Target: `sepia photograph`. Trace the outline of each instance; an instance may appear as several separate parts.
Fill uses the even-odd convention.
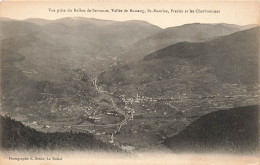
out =
[[[1,83],[0,94],[0,165],[27,164],[130,164],[185,164],[231,164],[238,165],[259,164],[259,100],[260,96],[259,71],[259,1],[142,1],[138,2],[132,1],[119,2],[115,1],[1,1],[0,6],[0,79]]]

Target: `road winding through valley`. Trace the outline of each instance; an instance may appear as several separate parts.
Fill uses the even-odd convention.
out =
[[[109,124],[103,125],[99,124],[83,125],[75,125],[73,126],[80,127],[92,126],[105,127],[117,127],[117,128],[112,134],[110,137],[111,139],[110,143],[114,143],[114,135],[119,132],[122,126],[126,124],[127,124],[128,120],[132,119],[131,118],[126,112],[121,109],[117,107],[113,98],[113,93],[110,93],[101,89],[97,84],[97,77],[93,78],[95,79],[92,79],[93,84],[96,90],[99,94],[104,96],[110,99],[115,112],[116,112],[124,116],[124,119],[117,123],[113,124]],[[87,129],[81,128],[76,128],[80,130],[88,131]]]

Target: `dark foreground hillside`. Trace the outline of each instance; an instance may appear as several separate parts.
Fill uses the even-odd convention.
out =
[[[164,144],[169,148],[175,152],[222,152],[240,153],[255,152],[259,150],[259,108],[258,104],[253,106],[250,106],[218,111],[207,114],[203,116],[199,119],[195,121],[177,135],[172,137],[165,140]]]
[[[59,150],[79,150],[102,151],[120,151],[115,147],[104,143],[98,140],[92,135],[84,133],[74,133],[70,132],[66,133],[46,133],[40,132],[26,126],[21,123],[11,119],[10,117],[6,117],[0,116],[1,134],[0,132],[1,138],[1,148],[9,150],[16,149],[20,150],[27,149],[33,149],[54,150],[52,149]]]

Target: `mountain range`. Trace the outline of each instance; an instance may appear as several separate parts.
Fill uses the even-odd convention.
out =
[[[168,47],[161,49],[146,56],[142,59],[128,64],[116,66],[100,74],[98,78],[100,84],[109,87],[118,91],[122,91],[131,93],[142,92],[146,95],[163,95],[163,91],[167,92],[176,89],[175,83],[187,84],[188,82],[194,87],[199,86],[212,86],[208,88],[225,83],[238,84],[254,85],[258,84],[259,78],[259,48],[258,50],[259,42],[259,28],[256,27],[213,39],[208,41],[195,43],[189,42],[182,42],[168,46]],[[186,84],[185,88],[189,88]]]
[[[1,32],[0,37],[2,41],[1,48],[8,52],[13,52],[24,57],[24,60],[15,63],[16,67],[26,72],[26,76],[36,80],[58,81],[62,81],[64,73],[72,69],[84,68],[89,73],[96,75],[101,71],[116,64],[120,61],[124,63],[143,58],[146,55],[178,42],[199,42],[236,32],[246,27],[244,26],[232,26],[228,24],[188,24],[181,26],[163,29],[144,21],[122,21],[124,22],[77,17],[68,17],[55,20],[48,20],[33,18],[20,21],[16,20],[0,18]]]
[[[127,50],[123,55],[127,56],[133,60],[140,59],[149,54],[166,47],[176,43],[183,42],[202,42],[210,40],[220,36],[224,36],[229,34],[254,27],[257,25],[253,25],[241,26],[221,23],[219,24],[206,24],[194,23],[192,24],[186,24],[181,26],[171,27],[164,29],[157,33],[140,40],[134,44],[130,46]]]
[[[135,42],[159,31],[160,28],[146,22],[140,21],[127,21],[123,22],[105,21],[93,19],[84,19],[76,20],[72,18],[65,18],[60,20],[50,21],[39,19],[31,19],[23,21],[11,20],[1,20],[1,27],[2,49],[9,51],[14,51],[18,54],[24,56],[24,60],[16,63],[17,67],[32,73],[26,76],[39,80],[55,81],[62,80],[62,71],[65,71],[77,68],[84,68],[92,73],[100,69],[103,69],[113,63],[116,56],[124,49]],[[75,22],[75,26],[70,26],[74,22]]]
[[[252,116],[259,107],[250,105],[257,104],[259,85],[259,27],[255,25],[241,26],[223,23],[213,24],[207,24],[195,23],[163,29],[144,21],[121,21],[102,20],[90,18],[75,17],[52,20],[33,18],[20,21],[16,20],[0,18],[1,100],[2,112],[42,131],[68,130],[72,128],[77,131],[91,132],[105,141],[120,146],[132,146],[136,149],[155,147],[155,143],[172,150],[180,144],[195,146],[199,145],[216,148],[211,136],[217,136],[218,142],[224,140],[228,143],[221,143],[223,150],[223,145],[231,144],[230,148],[243,144],[238,150],[247,150],[246,144],[250,145],[249,150],[254,150],[255,136],[252,132],[256,125],[255,120]],[[5,133],[2,147],[12,149],[16,146],[23,148],[37,147],[52,149],[59,148],[64,143],[68,144],[68,148],[82,149],[99,147],[111,148],[87,133],[43,133],[29,128],[7,117],[0,117]],[[244,142],[245,134],[241,135],[242,140],[233,138],[240,132],[250,135],[251,143]],[[221,131],[226,126],[229,120],[231,125],[221,135]],[[236,108],[226,111],[212,112],[231,107]],[[50,129],[41,127],[47,123],[51,125]],[[118,123],[112,123],[119,121],[118,116],[124,116],[123,120]],[[203,135],[205,141],[197,141]],[[251,122],[246,123],[239,115]],[[225,125],[219,124],[222,118]],[[193,141],[186,137],[195,137]],[[84,141],[82,147],[79,141]],[[224,139],[224,135],[231,139]],[[220,126],[215,128],[214,123]],[[242,131],[237,125],[242,126]],[[165,138],[165,143],[161,143]]]

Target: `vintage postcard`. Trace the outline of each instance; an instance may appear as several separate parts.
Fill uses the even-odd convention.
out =
[[[227,164],[240,165],[259,165],[259,90],[259,1],[175,1],[130,1],[114,1],[110,0],[94,1],[0,1],[0,78],[1,82],[0,95],[0,165],[28,164],[37,165],[75,164],[104,165],[165,165],[169,164],[180,165],[202,164],[207,165]]]

